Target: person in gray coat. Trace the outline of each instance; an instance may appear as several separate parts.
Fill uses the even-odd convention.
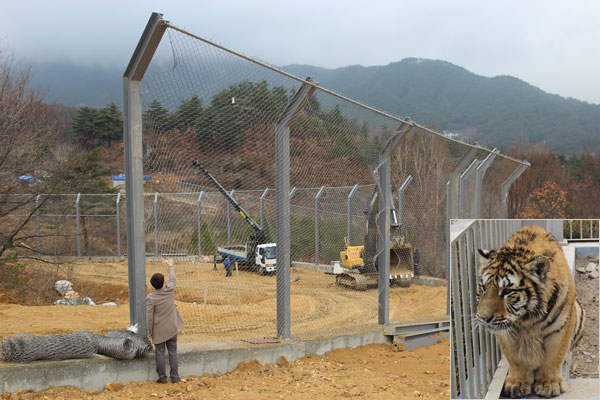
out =
[[[178,370],[177,351],[177,336],[184,324],[183,320],[175,305],[175,297],[176,277],[173,259],[162,261],[169,265],[169,281],[165,286],[164,281],[164,276],[160,273],[156,273],[151,277],[150,282],[155,289],[146,296],[146,304],[147,322],[149,334],[149,339],[153,342],[155,349],[156,370],[158,375],[157,383],[166,383],[167,379],[165,363],[165,345],[168,352],[170,369],[170,377],[172,382],[178,382],[180,378]]]

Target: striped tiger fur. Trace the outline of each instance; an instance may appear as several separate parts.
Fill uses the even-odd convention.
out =
[[[575,285],[562,249],[556,239],[540,226],[526,226],[515,232],[499,250],[478,250],[481,258],[477,291],[478,302],[476,320],[495,334],[501,348],[509,363],[509,372],[504,384],[504,394],[512,398],[528,396],[531,392],[544,397],[559,396],[566,388],[560,371],[568,353],[582,338],[585,312],[575,297]]]

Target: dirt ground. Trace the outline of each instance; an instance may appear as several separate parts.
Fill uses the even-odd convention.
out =
[[[576,348],[573,353],[571,372],[572,378],[597,378],[599,375],[599,323],[598,319],[599,313],[598,303],[599,299],[599,283],[598,279],[589,279],[586,274],[575,272],[575,279],[577,298],[586,312],[586,316],[584,330],[584,335],[582,341]],[[586,265],[593,260],[576,258],[576,267],[580,265]],[[597,264],[598,257],[594,260]]]
[[[104,391],[82,390],[71,387],[51,388],[41,392],[5,395],[2,399],[147,399],[162,398],[185,399],[306,399],[368,398],[373,399],[449,399],[449,339],[443,339],[438,344],[409,351],[399,351],[393,344],[375,344],[352,349],[339,349],[320,356],[308,356],[290,364],[282,357],[276,365],[262,365],[255,361],[242,364],[233,372],[220,376],[186,377],[176,384],[169,383],[161,385],[154,382],[116,383],[108,384]]]
[[[263,276],[247,271],[234,272],[232,277],[226,279],[221,266],[215,271],[211,263],[176,263],[177,282],[176,303],[185,321],[185,326],[180,336],[181,342],[197,342],[275,336],[276,307],[275,276]],[[70,268],[69,276],[60,276],[59,279],[69,279],[80,294],[92,298],[97,304],[112,301],[118,306],[95,306],[23,305],[9,300],[18,296],[11,292],[0,293],[0,316],[3,322],[0,326],[0,338],[19,332],[27,332],[35,335],[67,333],[85,329],[101,334],[112,329],[123,329],[129,325],[127,274],[127,263],[77,263]],[[338,287],[333,276],[306,269],[293,268],[291,275],[291,298],[292,332],[295,338],[312,338],[347,333],[377,326],[377,289],[355,291]],[[413,285],[409,288],[391,287],[390,292],[390,320],[398,320],[420,316],[430,316],[445,313],[446,288]],[[164,263],[150,262],[146,265],[148,278],[155,272],[169,273]],[[54,280],[45,283],[53,285]]]
[[[242,365],[234,372],[220,376],[187,377],[178,384],[161,385],[151,382],[111,384],[103,391],[84,391],[69,387],[53,388],[37,393],[6,394],[1,398],[20,399],[59,399],[72,398],[99,399],[176,398],[180,399],[225,398],[310,398],[319,399],[365,397],[377,399],[410,398],[447,399],[449,395],[449,341],[445,339],[436,345],[410,351],[400,351],[393,345],[370,345],[355,349],[340,349],[321,356],[310,356],[292,363],[280,359],[279,365],[261,365],[256,362]],[[84,329],[102,334],[111,329],[124,329],[129,323],[127,263],[80,263],[61,268],[59,273],[37,281],[29,290],[51,294],[44,305],[39,296],[21,292],[24,288],[0,291],[0,339],[19,332],[28,332],[35,335],[69,333]],[[177,263],[177,303],[186,324],[180,336],[180,343],[275,336],[276,314],[275,276],[260,276],[253,272],[239,271],[227,280],[221,266],[215,271],[211,263]],[[306,269],[293,268],[291,274],[291,297],[292,333],[295,339],[308,339],[358,331],[377,326],[377,289],[354,291],[338,287],[333,276]],[[408,288],[390,287],[390,320],[445,314],[446,308],[446,288],[414,285]],[[99,306],[80,305],[74,306],[51,305],[46,302],[60,298],[51,287],[57,279],[68,279],[82,296],[90,296]],[[166,265],[150,261],[147,265],[147,279],[155,272],[168,273]],[[99,305],[108,301],[116,302],[116,306]]]

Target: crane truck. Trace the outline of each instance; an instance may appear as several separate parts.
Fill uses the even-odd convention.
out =
[[[193,161],[193,165],[202,171],[232,206],[252,228],[253,232],[250,236],[248,241],[243,245],[217,247],[217,255],[222,259],[228,256],[231,261],[236,261],[242,266],[253,267],[262,275],[276,273],[276,243],[272,243],[268,234],[262,228],[241,206],[221,185],[204,166],[197,161]]]

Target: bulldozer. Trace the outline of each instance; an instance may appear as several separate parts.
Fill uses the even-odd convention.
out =
[[[345,241],[345,249],[340,252],[340,268],[334,270],[337,285],[357,290],[365,290],[371,287],[376,287],[378,283],[378,267],[376,257],[377,250],[378,230],[376,222],[377,211],[375,205],[377,198],[377,191],[375,191],[365,212],[368,216],[367,223],[367,232],[364,238],[364,246],[351,246],[346,236]],[[397,218],[396,210],[392,209],[390,228],[391,232],[390,251],[390,284],[396,284],[402,287],[409,287],[412,279],[415,274],[415,268],[412,245],[406,242],[401,233],[400,224]]]

